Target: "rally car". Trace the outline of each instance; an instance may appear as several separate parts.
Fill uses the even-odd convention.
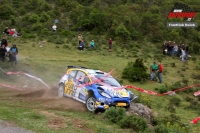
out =
[[[85,104],[86,104],[87,109],[92,112],[95,111],[100,110],[104,110],[110,107],[111,106],[129,107],[131,102],[132,101],[138,97],[134,95],[133,94],[133,93],[122,86],[120,84],[117,80],[110,75],[110,73],[103,72],[99,70],[88,69],[84,67],[78,66],[68,66],[66,72],[59,82],[58,92],[58,96],[61,97],[66,96],[72,98]]]

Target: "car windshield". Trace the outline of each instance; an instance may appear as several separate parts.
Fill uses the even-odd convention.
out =
[[[121,87],[121,86],[118,81],[114,78],[110,76],[106,77],[106,75],[102,75],[104,74],[100,75],[93,75],[98,79],[102,81],[102,82],[110,85],[111,86],[117,87]],[[92,78],[93,82],[95,79],[96,78]],[[100,84],[102,83],[98,83],[96,84]]]

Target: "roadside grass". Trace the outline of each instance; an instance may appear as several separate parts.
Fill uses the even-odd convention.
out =
[[[157,45],[153,44],[149,46],[142,45],[142,50],[134,52],[132,50],[120,49],[114,45],[116,51],[110,52],[107,49],[107,44],[101,44],[100,50],[92,50],[88,49],[85,51],[78,51],[74,45],[73,47],[73,42],[68,44],[54,44],[47,42],[41,48],[37,39],[33,39],[27,40],[20,38],[15,39],[11,38],[11,44],[15,43],[19,49],[18,62],[18,66],[7,67],[3,67],[7,70],[22,71],[41,78],[45,82],[50,85],[56,85],[65,72],[67,66],[74,65],[78,65],[86,67],[91,68],[102,70],[108,72],[114,69],[111,75],[122,81],[124,86],[128,84],[149,90],[154,91],[161,86],[165,85],[169,86],[176,82],[182,82],[184,78],[188,80],[188,85],[193,85],[193,83],[199,81],[196,79],[192,79],[191,76],[196,73],[197,73],[196,66],[199,66],[200,62],[197,55],[191,55],[197,59],[195,60],[188,60],[186,63],[180,62],[179,58],[173,57],[163,56]],[[145,66],[149,69],[150,64],[154,61],[161,61],[164,66],[164,70],[163,77],[164,82],[165,83],[161,84],[147,80],[146,82],[134,82],[132,83],[120,77],[124,69],[128,62],[134,62],[136,58],[143,58]],[[71,118],[80,118],[84,119],[87,126],[96,132],[111,132],[115,130],[114,132],[123,131],[114,125],[106,124],[104,121],[100,122],[98,117],[84,112],[67,111],[63,112],[57,112],[57,115],[66,115]],[[172,96],[161,96],[161,97],[145,94],[132,90],[136,94],[143,97],[143,104],[148,103],[153,110],[156,114],[158,113],[160,117],[170,115],[170,112],[165,108],[168,106],[169,100]],[[180,97],[182,101],[180,107],[176,107],[175,114],[181,117],[181,123],[187,123],[191,129],[192,132],[197,133],[199,130],[198,125],[191,125],[190,120],[198,116],[197,111],[184,109],[185,106],[189,104],[182,98],[188,95],[192,95],[192,93],[187,94],[185,93],[177,93],[176,97]],[[0,118],[3,119],[13,120],[20,125],[24,124],[13,117],[5,116],[1,115]],[[45,118],[41,117],[43,125],[47,121]],[[69,131],[73,131],[73,127],[69,127],[65,128]],[[44,132],[50,132],[48,128],[44,127]],[[10,108],[5,107],[1,110],[4,111]],[[39,126],[36,131],[41,132]],[[68,48],[63,48],[64,45],[68,45]],[[20,109],[15,111],[20,114]],[[25,128],[32,128],[30,125]],[[90,117],[96,118],[90,120]],[[31,109],[29,111],[34,114]],[[77,129],[76,132],[80,132]],[[113,125],[115,128],[113,130]],[[9,112],[8,114],[13,113]],[[2,81],[6,81],[5,79]],[[7,104],[7,100],[5,104]],[[56,112],[55,110],[52,111]]]
[[[30,100],[21,98],[14,95],[15,94],[19,93],[15,91],[11,92],[10,90],[5,91],[7,90],[1,88],[0,92],[0,106],[1,104],[0,113],[0,119],[3,120],[16,124],[19,126],[38,133],[67,133],[65,132],[74,133],[85,133],[89,132],[102,133],[107,133],[114,132],[119,133],[124,131],[129,132],[134,132],[128,129],[122,129],[118,126],[112,123],[110,123],[102,119],[99,115],[87,112],[81,112],[70,110],[64,111],[66,110],[58,110],[48,109],[44,108],[44,107],[41,102],[37,102],[37,101],[34,102]],[[52,126],[52,127],[48,125],[53,121]],[[55,128],[55,125],[59,126],[57,127],[59,128]],[[41,113],[41,112],[45,112],[46,113]]]

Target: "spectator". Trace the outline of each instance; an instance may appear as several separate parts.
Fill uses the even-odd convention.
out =
[[[178,47],[175,43],[174,48],[174,55],[178,57]]]
[[[182,47],[181,50],[182,54],[181,59],[182,57],[181,61],[184,62],[185,60],[185,55],[186,57],[185,51]]]
[[[11,36],[15,38],[16,37],[18,37],[17,33],[18,32],[14,29],[13,28],[14,34]]]
[[[93,48],[94,48],[95,44],[93,39],[90,43],[90,47]]]
[[[81,42],[82,42],[83,38],[81,34],[78,35],[79,46]]]
[[[3,33],[9,35],[10,30],[8,29],[10,28],[6,27],[5,28]]]
[[[4,45],[5,45],[6,48],[8,45],[8,43],[5,36],[3,36],[1,42],[1,48],[3,44]]]
[[[59,21],[57,18],[54,20],[54,24],[57,24]]]
[[[158,70],[158,66],[155,61],[152,65],[151,63],[150,70],[150,80],[156,80],[156,71]]]
[[[0,61],[5,62],[5,59],[7,51],[5,47],[5,45],[2,45],[0,49]]]
[[[110,38],[108,42],[109,48],[110,53],[112,50],[112,39]]]
[[[12,36],[15,32],[15,28],[13,29],[11,29],[9,33],[9,35],[11,35]]]
[[[85,47],[84,42],[83,40],[82,40],[78,47],[78,50],[82,51],[83,49],[84,51],[84,45]]]
[[[22,33],[21,30],[18,30],[17,35],[18,37],[22,37]]]
[[[8,63],[9,62],[17,64],[16,55],[11,52],[13,51],[9,51],[9,56],[8,54],[9,59]]]
[[[11,52],[12,50],[12,53],[15,57],[16,59],[15,64],[17,64],[17,60],[18,60],[17,56],[18,52],[18,47],[17,49],[16,44],[14,44],[10,49]]]
[[[158,66],[158,75],[159,83],[162,83],[163,82],[162,78],[163,66],[159,61]]]
[[[55,24],[52,26],[53,32],[55,32],[57,28],[56,24]]]

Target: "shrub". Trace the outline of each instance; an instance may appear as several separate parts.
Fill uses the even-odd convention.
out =
[[[114,123],[116,123],[120,121],[126,114],[126,110],[124,108],[116,107],[117,108],[113,107],[109,107],[111,108],[107,109],[103,115],[103,117],[107,118],[108,120]]]
[[[176,65],[173,61],[173,63],[171,63],[171,67],[176,67]]]
[[[200,80],[200,74],[193,74],[190,76],[194,79],[196,79]]]
[[[165,86],[160,86],[158,89],[158,90],[160,94],[164,93],[168,91],[168,88]]]
[[[169,133],[168,129],[165,125],[161,124],[162,125],[157,125],[154,130],[155,130],[155,133]]]
[[[134,64],[134,62],[129,62],[127,66],[124,69],[122,74],[122,78],[128,79],[128,80],[132,82],[133,81],[144,81],[148,78],[149,74],[146,73],[147,68],[144,66],[143,61],[142,59],[138,58],[137,58]]]
[[[70,47],[67,45],[63,45],[64,50],[65,49],[68,49]]]
[[[54,41],[56,44],[63,44],[64,43],[64,39],[58,36]]]
[[[177,112],[176,111],[175,107],[174,106],[169,104],[168,106],[165,106],[165,109],[170,112],[173,113]]]
[[[171,100],[170,98],[169,105],[172,105],[179,106],[181,102],[181,99],[176,97],[173,97]]]
[[[162,120],[163,123],[168,123],[169,122],[173,124],[176,124],[178,120],[179,122],[181,120],[179,116],[178,116],[173,113],[172,112],[169,116],[165,116]]]
[[[29,13],[30,16],[29,17],[28,21],[31,23],[36,23],[39,19],[38,15],[34,13],[32,14],[31,15]]]
[[[189,83],[188,79],[184,78],[183,77],[182,82],[186,85],[188,85],[188,81]]]
[[[169,87],[170,90],[173,91],[178,89],[184,86],[180,83],[182,82],[178,82],[178,81],[174,83],[170,86]]]
[[[146,130],[148,126],[146,120],[141,117],[132,115],[128,115],[124,117],[122,118],[124,119],[120,120],[119,125],[123,128],[131,128],[135,130],[136,131],[142,131]]]
[[[72,33],[70,31],[66,30],[62,30],[61,35],[68,36],[70,36]]]
[[[134,101],[137,103],[142,103],[144,105],[149,106],[147,107],[151,108],[151,104],[152,104],[151,100],[148,96],[144,95],[139,95],[137,99]]]

